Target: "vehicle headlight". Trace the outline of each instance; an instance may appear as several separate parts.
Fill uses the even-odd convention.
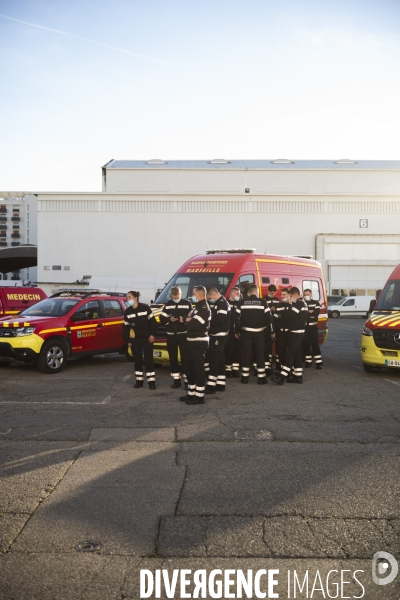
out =
[[[372,330],[366,326],[364,326],[362,333],[363,335],[368,336],[372,336],[373,334]]]
[[[14,330],[16,337],[27,336],[33,334],[36,328],[34,327],[21,327],[23,328],[18,328]]]

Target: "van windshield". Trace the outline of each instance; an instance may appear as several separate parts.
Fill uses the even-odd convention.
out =
[[[212,287],[216,287],[223,296],[225,294],[231,282],[234,275],[233,273],[177,273],[170,281],[155,302],[163,304],[172,298],[170,291],[173,286],[179,286],[182,292],[182,298],[187,298],[193,296],[193,289],[195,286],[202,285],[207,288]]]
[[[386,285],[383,291],[375,308],[375,310],[400,310],[400,280],[389,280]]]
[[[48,298],[36,304],[20,313],[20,316],[53,317],[57,317],[66,315],[80,300],[68,298]]]

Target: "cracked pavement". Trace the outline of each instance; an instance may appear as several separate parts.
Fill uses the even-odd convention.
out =
[[[305,370],[303,385],[257,386],[254,377],[246,387],[237,380],[227,380],[227,392],[206,397],[206,405],[189,407],[178,401],[181,390],[172,390],[168,368],[157,368],[157,390],[133,389],[133,365],[116,355],[70,361],[61,375],[45,376],[32,367],[15,366],[0,369],[0,445],[1,467],[0,492],[0,598],[9,600],[36,599],[139,599],[139,568],[189,569],[238,568],[318,569],[325,574],[334,569],[363,569],[367,599],[399,599],[400,591],[398,580],[383,588],[372,583],[371,560],[374,553],[383,550],[400,557],[400,370],[366,375],[357,354],[363,319],[345,318],[330,322],[329,340],[323,348],[324,370]],[[74,545],[87,540],[101,543],[99,552],[78,553]]]

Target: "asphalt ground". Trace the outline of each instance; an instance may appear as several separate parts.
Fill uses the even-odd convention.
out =
[[[323,583],[322,590],[297,591],[296,598],[353,597],[388,600],[400,598],[400,576],[387,586],[376,585],[372,580],[372,556],[382,550],[400,558],[400,371],[388,370],[368,375],[362,368],[358,351],[363,319],[346,317],[329,322],[329,339],[322,349],[324,370],[304,370],[304,385],[258,386],[254,376],[246,387],[236,379],[227,380],[227,392],[206,397],[206,405],[190,406],[178,401],[181,390],[172,390],[168,367],[156,368],[157,390],[133,389],[133,365],[117,355],[70,361],[60,375],[41,375],[35,367],[14,365],[0,371],[0,447],[1,465],[0,496],[0,598],[10,600],[139,599],[139,569],[207,569],[279,569],[279,598],[287,598],[287,572],[295,569],[302,580],[307,569],[311,580],[319,573]],[[327,594],[326,574],[344,569],[348,582],[338,596]],[[77,542],[96,541],[101,547],[92,554],[75,550]],[[366,593],[352,575],[357,570]]]

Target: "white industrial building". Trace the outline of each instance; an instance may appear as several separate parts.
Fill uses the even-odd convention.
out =
[[[225,160],[219,159],[209,161],[111,160],[102,169],[102,192],[84,193],[38,193],[38,281],[58,285],[82,279],[83,275],[106,276],[160,277],[165,283],[187,258],[212,248],[255,247],[258,252],[295,255],[311,255],[322,263],[329,293],[354,293],[371,295],[383,286],[390,272],[400,261],[400,161],[353,161]]]

